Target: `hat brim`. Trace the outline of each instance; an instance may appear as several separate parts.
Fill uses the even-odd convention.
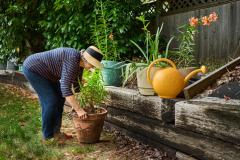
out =
[[[99,61],[93,57],[86,51],[84,51],[83,55],[87,62],[94,66],[95,67],[99,69],[103,68],[103,64]]]

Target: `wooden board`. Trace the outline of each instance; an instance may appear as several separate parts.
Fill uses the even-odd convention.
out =
[[[204,90],[210,85],[212,84],[225,73],[228,71],[230,71],[236,67],[236,66],[240,64],[240,57],[237,58],[230,62],[218,69],[209,74],[205,77],[194,83],[184,88],[183,92],[186,99],[190,99],[194,97],[196,95],[200,93]]]
[[[181,152],[176,152],[176,158],[179,160],[197,160],[197,159],[185,154]]]
[[[180,100],[176,99],[163,99],[157,96],[143,96],[138,93],[138,91],[130,89],[123,88],[117,87],[106,87],[108,92],[110,96],[110,100],[107,104],[107,106],[116,107],[114,108],[122,109],[141,114],[141,115],[146,116],[150,118],[157,119],[166,122],[174,122],[174,104],[178,101]]]
[[[106,121],[113,124],[132,132],[136,135],[141,135],[146,139],[150,139],[163,144],[171,147],[182,152],[192,156],[192,157],[203,160],[209,159],[214,160],[237,160],[240,156],[240,146],[239,146],[226,142],[199,134],[193,132],[187,131],[177,128],[172,125],[166,125],[162,123],[158,120],[147,118],[139,114],[127,111],[114,108],[108,107],[109,112]]]
[[[14,84],[13,83],[13,75],[15,74],[11,73],[4,72],[4,74],[1,74],[0,77],[0,83]]]
[[[13,74],[14,74],[14,78],[17,80],[25,82],[29,81],[27,80],[22,72],[15,71]]]
[[[190,101],[178,102],[175,106],[175,125],[186,130],[190,130],[196,132],[212,137],[218,138],[228,142],[233,143],[240,146],[240,100],[231,100],[225,101],[224,99],[213,97],[205,97],[207,98],[198,99]]]

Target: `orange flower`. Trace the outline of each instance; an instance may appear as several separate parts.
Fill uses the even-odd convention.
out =
[[[198,24],[198,18],[193,17],[189,19],[189,22],[190,26],[196,27]]]
[[[111,40],[113,40],[113,34],[111,32],[108,38]]]
[[[210,25],[210,22],[207,16],[203,16],[205,17],[202,17],[201,21],[202,19],[202,25]]]
[[[208,18],[208,20],[211,22],[215,22],[218,18],[218,14],[217,16],[216,12],[214,12],[210,14]]]

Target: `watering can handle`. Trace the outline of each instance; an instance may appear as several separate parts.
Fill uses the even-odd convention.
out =
[[[166,58],[160,58],[152,62],[149,66],[147,70],[147,79],[150,84],[152,84],[152,83],[151,74],[150,76],[151,69],[154,65],[155,63],[160,62],[165,62],[169,63],[172,67],[176,69],[176,66],[174,62]]]

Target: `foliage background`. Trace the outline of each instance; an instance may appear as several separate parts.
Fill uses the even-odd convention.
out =
[[[19,0],[14,1],[10,0],[0,1],[0,54],[3,58],[5,60],[10,57],[18,56],[23,60],[28,55],[34,53],[58,47],[72,47],[78,49],[85,48],[90,45],[95,44],[93,39],[94,21],[96,14],[96,0],[33,0],[29,1]],[[114,39],[117,43],[116,51],[120,54],[120,59],[131,58],[134,56],[138,56],[138,52],[134,46],[129,41],[133,40],[140,43],[142,35],[141,24],[134,18],[140,14],[146,9],[140,0],[129,1],[127,0],[115,0],[117,1],[106,0],[102,1],[106,4],[106,15],[108,19],[107,23],[110,30],[109,34],[113,34]],[[150,20],[154,18],[153,13],[145,13],[145,16]]]

